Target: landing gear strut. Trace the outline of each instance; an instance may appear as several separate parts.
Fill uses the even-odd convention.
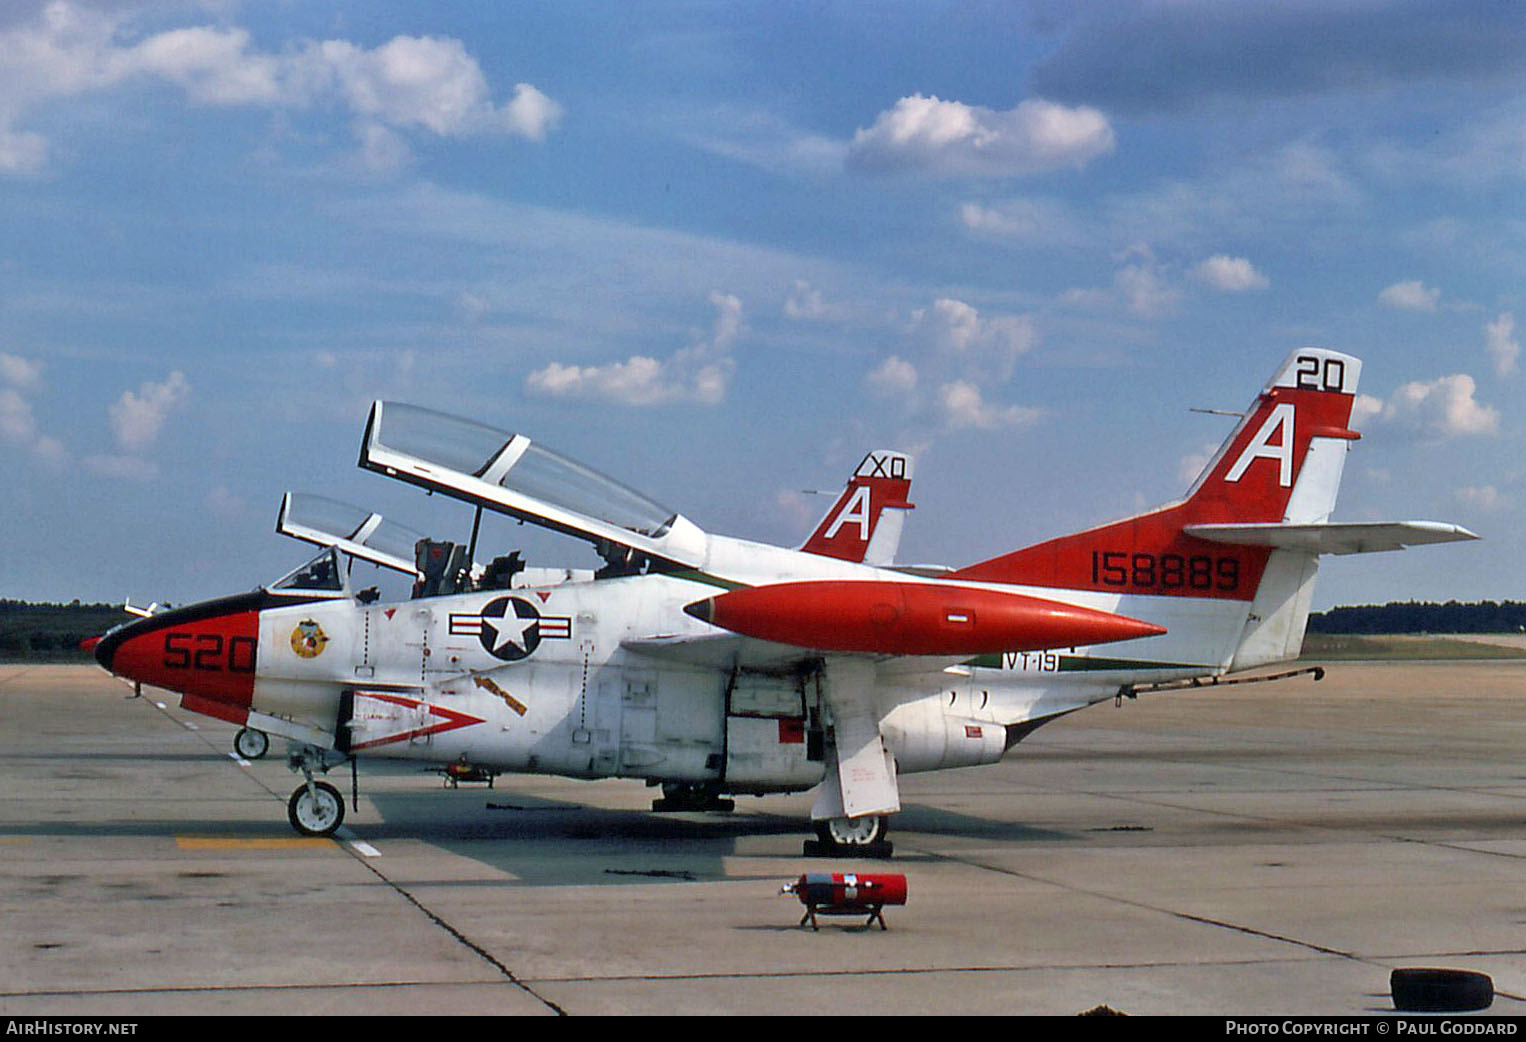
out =
[[[836,818],[820,820],[814,823],[818,839],[804,841],[803,855],[814,857],[853,857],[887,859],[892,855],[894,845],[885,839],[888,829],[888,817],[883,815],[870,815],[856,818]]]

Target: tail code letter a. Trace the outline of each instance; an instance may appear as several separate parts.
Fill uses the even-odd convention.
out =
[[[1294,440],[1295,406],[1291,403],[1281,403],[1276,405],[1271,414],[1241,454],[1225,478],[1230,483],[1238,482],[1255,459],[1262,458],[1277,460],[1279,464],[1279,484],[1283,487],[1290,487],[1292,483]],[[1274,444],[1270,441],[1274,433],[1281,431],[1278,443]]]

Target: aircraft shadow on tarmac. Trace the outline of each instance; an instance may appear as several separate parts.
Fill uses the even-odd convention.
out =
[[[370,798],[382,821],[358,829],[368,841],[416,839],[514,876],[520,885],[608,885],[736,879],[725,867],[728,858],[773,859],[788,863],[787,876],[803,870],[836,871],[864,864],[860,859],[804,858],[799,842],[813,833],[803,818],[750,811],[662,814],[638,810],[608,809],[497,790],[479,790],[481,800],[453,800],[448,810],[415,794],[372,794]],[[901,841],[893,860],[879,863],[885,871],[933,857],[918,850],[917,834],[1009,843],[1082,839],[1076,835],[959,814],[930,806],[914,805],[903,808],[891,837]],[[748,843],[779,836],[780,842]]]

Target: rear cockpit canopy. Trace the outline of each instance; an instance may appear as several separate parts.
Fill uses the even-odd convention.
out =
[[[696,525],[653,500],[588,467],[531,442],[528,437],[403,403],[375,402],[368,420],[359,462],[362,467],[538,525],[592,541],[609,559],[608,547],[624,547],[646,557],[692,567],[704,561],[707,537]]]

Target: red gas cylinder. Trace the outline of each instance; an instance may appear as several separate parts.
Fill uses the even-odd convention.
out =
[[[907,895],[906,876],[898,874],[833,873],[806,873],[793,883],[782,886],[781,893],[794,893],[806,908],[806,913],[800,922],[801,927],[808,922],[817,930],[816,915],[868,915],[865,927],[878,921],[882,929],[887,929],[882,913],[884,905],[906,905]]]

